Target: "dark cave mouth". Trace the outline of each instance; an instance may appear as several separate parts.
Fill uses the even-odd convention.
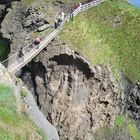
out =
[[[7,58],[9,53],[10,53],[10,44],[11,44],[9,39],[3,38],[0,34],[0,61],[2,61]]]
[[[59,54],[61,55],[56,55],[53,57],[49,59],[49,61],[53,61],[57,63],[57,65],[60,65],[65,66],[65,65],[77,67],[75,68],[77,69],[83,73],[87,79],[89,79],[93,77],[94,75],[94,74],[89,67],[89,65],[85,62],[83,62],[85,61],[81,59],[83,58],[77,58],[79,57],[74,58],[74,56],[65,54]]]

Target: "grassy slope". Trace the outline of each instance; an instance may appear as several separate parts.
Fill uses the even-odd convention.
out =
[[[140,56],[140,31],[139,33],[140,25],[140,10],[139,10],[120,0],[112,2],[109,0],[107,2],[86,12],[82,13],[74,19],[73,23],[67,23],[61,35],[62,40],[63,39],[75,49],[79,51],[94,64],[104,64],[108,65],[112,67],[117,77],[118,77],[121,70],[125,72],[130,79],[135,80],[140,80],[140,62],[139,64]],[[119,115],[116,119],[115,125],[113,128],[107,127],[109,128],[104,128],[96,133],[96,139],[99,140],[106,138],[111,140],[119,135],[120,138],[125,139],[127,136],[131,135],[134,139],[139,140],[140,136],[140,133],[133,121],[129,119]],[[116,27],[113,27],[113,21],[119,14],[122,24],[116,24]]]
[[[97,131],[95,135],[96,139],[97,140],[101,140],[105,139],[110,140],[116,139],[123,140],[127,140],[131,138],[129,137],[131,137],[136,140],[139,140],[140,138],[140,132],[137,128],[135,122],[130,119],[123,116],[117,116],[116,119],[114,127],[109,128],[111,127],[110,126],[108,127],[101,128],[98,132]]]
[[[28,116],[26,112],[23,104],[19,105],[19,104],[16,99],[14,95],[14,88],[13,90],[10,86],[4,85],[0,85],[0,140],[32,140],[37,138],[37,140],[41,139],[37,136],[37,134],[38,130],[34,124],[30,121]]]
[[[61,0],[61,2],[63,2],[67,4],[76,2],[80,2],[84,0]],[[30,5],[35,2],[39,0],[21,0],[28,5]],[[43,0],[42,1],[49,2],[53,2],[55,1],[49,0]]]
[[[115,0],[112,2],[110,0],[92,9],[82,13],[74,19],[74,22],[68,23],[61,34],[61,38],[63,39],[75,49],[79,51],[84,55],[94,64],[104,64],[111,65],[113,69],[116,76],[118,77],[120,71],[124,71],[130,79],[135,80],[140,80],[140,61],[139,63],[140,57],[140,31],[139,33],[140,25],[140,10],[139,10],[120,0]],[[118,15],[121,20],[119,24],[115,24],[114,19],[117,19]]]

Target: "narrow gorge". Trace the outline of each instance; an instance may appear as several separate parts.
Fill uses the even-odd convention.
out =
[[[93,133],[101,127],[108,124],[113,124],[115,117],[119,112],[118,103],[119,105],[119,98],[118,94],[119,90],[118,85],[113,76],[108,68],[101,66],[90,66],[89,62],[76,52],[70,49],[67,45],[62,43],[58,40],[54,40],[51,44],[47,46],[45,50],[31,62],[28,66],[24,67],[21,74],[21,78],[35,96],[35,98],[38,104],[40,109],[44,114],[49,121],[56,127],[59,133],[61,139],[90,139],[92,140],[94,137]]]

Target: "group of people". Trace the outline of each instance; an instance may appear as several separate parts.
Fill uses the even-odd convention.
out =
[[[64,19],[65,17],[65,13],[64,12],[60,12],[58,18],[57,20],[56,18],[56,22],[55,20],[54,25],[55,29],[58,28]]]
[[[25,52],[23,47],[22,46],[19,50],[18,55],[18,61],[19,63],[23,63],[24,61],[24,56]],[[41,38],[40,37],[36,37],[33,43],[34,45],[38,45],[38,47],[41,41]],[[37,46],[36,48],[38,48]]]
[[[19,62],[24,62],[24,52],[23,47],[21,47],[18,54],[18,59],[19,57],[18,62],[21,63]]]
[[[58,17],[56,21],[54,23],[54,28],[57,29],[61,24],[65,17],[65,13],[64,12],[60,12]],[[70,20],[74,21],[73,20],[73,16],[74,18],[73,11],[79,7],[80,5],[81,7],[81,3],[74,3],[71,10],[70,15]],[[19,62],[24,62],[24,51],[22,47],[21,47],[18,54]],[[39,45],[41,41],[41,38],[39,37],[37,37],[34,42],[34,45]],[[87,0],[87,2],[91,2],[95,0]]]
[[[72,7],[72,9],[73,11],[82,5],[80,4],[82,3],[74,3]]]

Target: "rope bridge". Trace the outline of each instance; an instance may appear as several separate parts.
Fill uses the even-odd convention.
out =
[[[43,36],[42,39],[41,43],[39,45],[35,45],[32,43],[24,47],[23,48],[24,54],[23,58],[24,58],[22,62],[21,62],[19,57],[18,56],[19,53],[18,52],[9,57],[1,63],[8,69],[8,71],[14,74],[18,71],[34,58],[36,56],[51,42],[59,33],[62,29],[65,23],[65,22],[70,20],[70,15],[69,15],[67,16],[66,16],[64,20],[63,20],[61,24],[58,28],[53,30],[49,33]],[[81,5],[76,9],[74,10],[72,14],[73,14],[73,17],[77,16],[80,12],[84,11],[96,6],[105,1],[106,0],[94,0],[94,1]]]

